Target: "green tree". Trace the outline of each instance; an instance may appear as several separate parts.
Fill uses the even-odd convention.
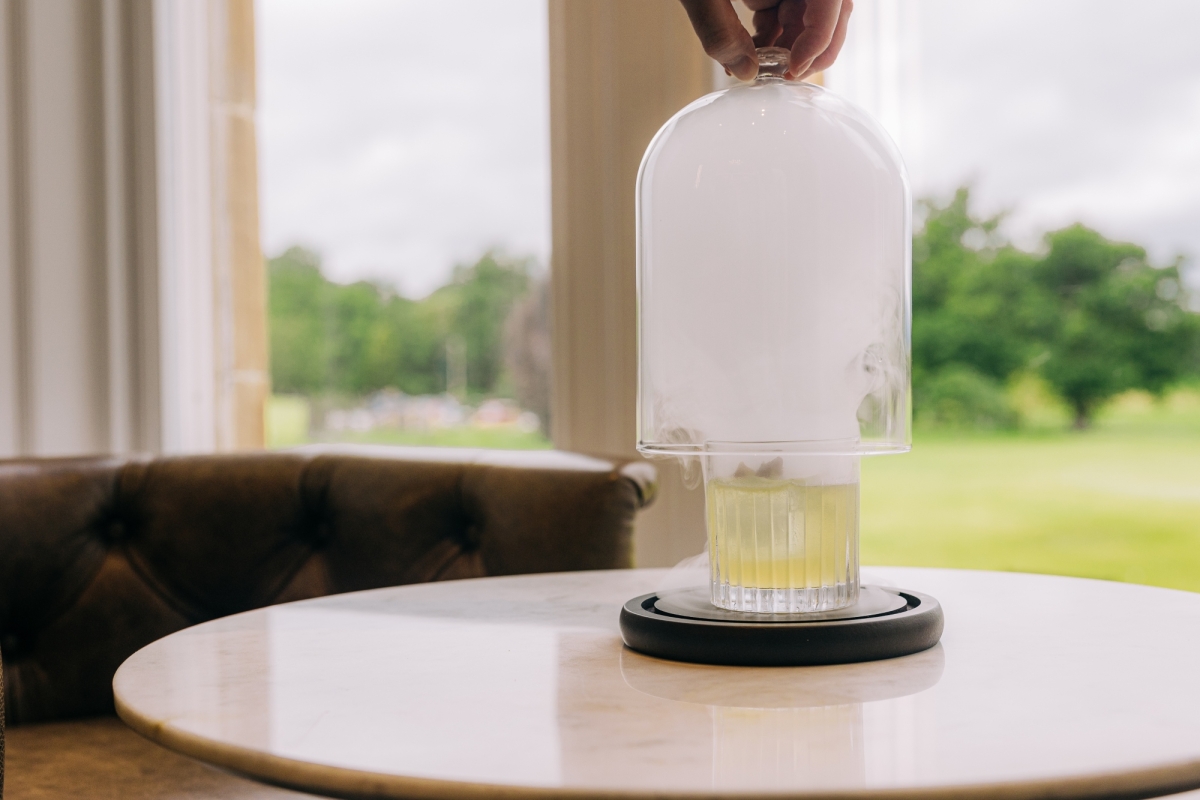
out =
[[[969,191],[962,187],[945,207],[924,200],[925,222],[913,243],[913,362],[918,371],[936,372],[950,365],[965,365],[999,382],[1025,366],[1037,351],[1037,341],[1048,331],[1055,310],[1053,301],[1042,292],[1032,276],[1036,259],[999,239],[997,233],[1000,217],[980,219],[969,213]]]
[[[1200,350],[1200,318],[1188,311],[1178,263],[1161,269],[1147,264],[1145,250],[1135,245],[1110,241],[1079,224],[1046,235],[1046,254],[1040,257],[1022,251],[997,237],[998,217],[982,219],[971,214],[969,191],[961,188],[946,205],[923,201],[924,223],[913,242],[913,357],[916,410],[920,418],[998,425],[1011,424],[1014,417],[998,406],[1002,384],[1016,373],[1036,369],[1074,411],[1076,427],[1087,427],[1095,410],[1112,395],[1133,388],[1159,394],[1195,367]]]
[[[446,288],[455,295],[456,303],[451,320],[451,330],[465,342],[467,385],[471,392],[494,392],[499,388],[504,369],[504,328],[505,322],[516,301],[527,293],[530,287],[530,262],[526,259],[506,259],[489,251],[473,265],[456,267],[452,284]]]
[[[374,328],[364,356],[371,379],[372,388],[393,387],[412,395],[432,394],[445,390],[444,321],[425,304],[396,296],[387,300],[379,325]]]
[[[452,282],[419,302],[401,296],[386,285],[364,281],[342,286],[323,277],[317,255],[301,248],[292,248],[268,262],[270,331],[273,383],[277,391],[315,395],[330,392],[360,395],[391,386],[409,394],[429,394],[447,390],[447,342],[452,338],[465,344],[468,390],[482,395],[504,391],[504,322],[517,299],[529,289],[530,261],[487,253],[474,264],[456,266]]]
[[[335,341],[330,334],[327,315],[328,285],[319,268],[319,262],[314,253],[294,246],[268,263],[269,293],[268,301],[270,360],[273,389],[278,392],[308,394],[316,393],[326,386],[330,378],[329,367]]]
[[[982,219],[971,214],[969,190],[962,188],[944,206],[931,201],[920,202],[925,221],[913,240],[913,315],[912,342],[915,403],[918,417],[943,424],[966,424],[1000,427],[1015,425],[1016,415],[1004,404],[1003,383],[1036,355],[1040,336],[1047,328],[1054,309],[1032,278],[1034,258],[1002,241],[997,234],[1000,217]]]
[[[417,304],[381,286],[364,281],[344,286],[329,281],[321,274],[318,256],[309,251],[294,247],[269,262],[269,308],[272,380],[277,392],[315,394],[331,391],[358,395],[389,386],[417,392],[440,390],[435,377],[440,364],[430,357],[442,332],[426,327]]]
[[[1178,263],[1159,269],[1147,263],[1145,250],[1135,245],[1110,241],[1095,231],[1078,224],[1046,235],[1047,253],[1034,267],[1035,280],[1056,301],[1056,321],[1047,340],[1040,373],[1073,409],[1076,428],[1087,428],[1096,409],[1111,396],[1128,389],[1141,389],[1158,395],[1188,372],[1200,336],[1196,315],[1187,311]]]

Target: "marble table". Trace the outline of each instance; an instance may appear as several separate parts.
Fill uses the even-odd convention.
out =
[[[966,571],[890,568],[865,570],[867,579],[933,594],[944,606],[946,625],[941,644],[926,652],[888,661],[829,667],[753,668],[702,666],[656,660],[622,647],[617,614],[625,599],[657,589],[663,571],[616,571],[481,579],[385,589],[283,605],[210,622],[173,634],[137,652],[119,669],[114,684],[119,715],[135,730],[170,749],[265,781],[342,797],[471,798],[865,797],[916,798],[1150,797],[1200,787],[1200,594],[1069,578]]]

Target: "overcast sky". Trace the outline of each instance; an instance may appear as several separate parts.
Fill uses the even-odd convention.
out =
[[[312,247],[322,254],[328,274],[339,280],[382,276],[410,295],[424,295],[442,283],[456,261],[471,260],[493,245],[546,260],[549,244],[547,21],[544,0],[433,0],[259,0],[260,152],[264,251],[270,256],[296,242]]]
[[[457,0],[453,3],[404,0],[259,0],[260,153],[264,249],[271,255],[296,242],[317,249],[333,279],[382,278],[414,297],[440,286],[453,266],[493,246],[547,260],[549,249],[549,151],[545,0]],[[943,194],[970,182],[983,212],[1009,211],[1008,232],[1031,247],[1041,232],[1081,219],[1111,236],[1145,244],[1159,261],[1200,250],[1200,3],[1194,0],[858,0],[846,56],[828,81],[884,118],[906,152],[915,194]]]

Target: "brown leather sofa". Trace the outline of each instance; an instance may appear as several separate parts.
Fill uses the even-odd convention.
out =
[[[8,726],[8,798],[279,798],[304,796],[238,779],[176,755],[132,735],[113,715],[111,680],[118,665],[139,647],[186,626],[268,604],[383,586],[489,575],[628,567],[634,515],[653,498],[656,477],[649,466],[561,453],[352,447],[255,454],[142,459],[102,458],[0,461],[0,652],[3,658],[3,707]],[[0,782],[3,776],[4,725],[0,724]]]

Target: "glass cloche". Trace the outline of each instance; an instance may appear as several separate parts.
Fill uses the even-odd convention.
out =
[[[859,460],[861,456],[908,451],[910,443],[911,202],[900,153],[880,125],[858,107],[817,85],[784,79],[788,51],[779,48],[762,48],[756,81],[707,95],[678,112],[654,137],[642,161],[637,183],[639,364],[638,449],[642,454],[700,459],[705,480],[713,605],[732,610],[773,613],[826,611],[852,605],[858,597]]]

